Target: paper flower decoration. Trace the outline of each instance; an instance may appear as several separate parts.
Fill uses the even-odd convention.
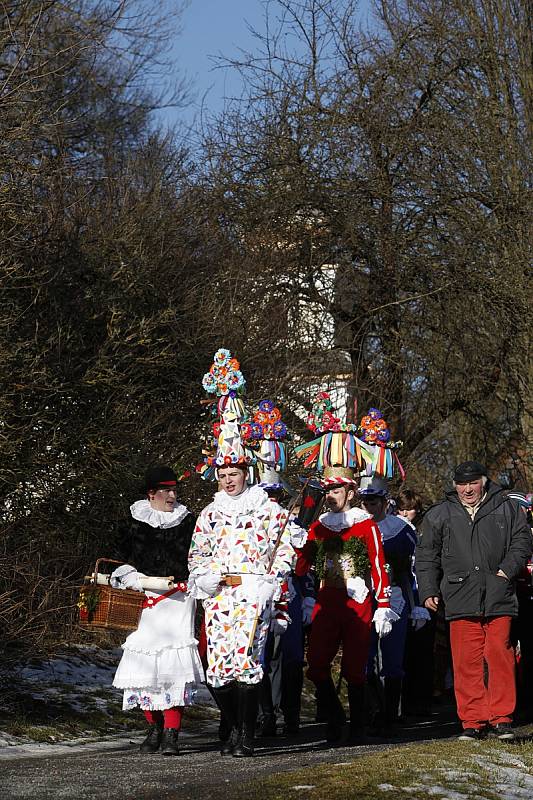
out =
[[[361,439],[368,444],[386,444],[390,439],[390,433],[389,426],[383,418],[382,412],[375,408],[371,408],[368,414],[361,419]]]
[[[241,436],[249,442],[257,442],[263,440],[282,440],[286,438],[288,434],[287,427],[281,420],[281,413],[271,400],[264,399],[260,402],[251,422],[249,426],[241,426]]]
[[[312,409],[307,419],[307,427],[312,431],[317,434],[329,432],[335,433],[342,432],[357,432],[357,426],[355,425],[341,422],[340,418],[335,416],[333,404],[329,393],[320,391],[317,395],[313,404]]]
[[[245,379],[240,369],[240,365],[237,359],[231,357],[230,351],[224,348],[220,348],[215,354],[213,363],[208,373],[203,376],[202,385],[206,392],[210,394],[215,394],[219,397],[230,395],[234,396],[242,391],[245,385]]]

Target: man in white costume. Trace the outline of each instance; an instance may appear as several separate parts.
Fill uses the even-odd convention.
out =
[[[227,425],[223,412],[216,465],[220,490],[216,493],[212,502],[200,513],[194,531],[189,557],[190,579],[197,597],[203,600],[207,641],[207,680],[231,729],[230,737],[222,745],[221,753],[241,757],[253,755],[254,735],[263,669],[261,660],[270,623],[272,604],[280,597],[283,581],[290,573],[295,556],[288,529],[279,537],[285,516],[283,509],[270,499],[261,487],[247,485],[248,458],[244,453],[232,414]]]

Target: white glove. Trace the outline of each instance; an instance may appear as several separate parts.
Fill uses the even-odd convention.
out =
[[[221,573],[208,572],[208,573],[194,577],[194,585],[207,597],[212,597],[218,594],[218,589],[222,579]]]
[[[293,548],[302,549],[306,542],[308,535],[308,531],[301,527],[294,521],[290,520],[287,526],[289,530],[290,536],[290,542]]]
[[[136,591],[143,592],[144,590],[140,580],[141,578],[146,577],[143,573],[139,573],[132,565],[126,564],[115,569],[110,577],[110,583],[113,588],[118,589],[131,589]]]
[[[309,626],[311,623],[313,610],[315,606],[316,600],[312,597],[304,597],[302,601],[302,621],[304,626]]]
[[[412,625],[415,630],[421,629],[431,618],[429,611],[425,608],[420,606],[415,606],[412,610],[410,616],[412,621]]]
[[[261,614],[266,607],[270,604],[274,597],[278,588],[278,584],[275,578],[271,576],[261,576],[257,578],[256,593],[256,598],[258,614]]]
[[[289,623],[288,619],[274,617],[270,624],[270,629],[274,635],[283,635],[287,631]]]
[[[346,588],[348,596],[356,602],[359,603],[363,603],[369,593],[368,587],[365,582],[361,577],[358,576],[353,578],[348,578],[346,582]]]
[[[391,594],[389,600],[391,609],[400,616],[406,604],[406,602],[403,596],[402,589],[398,586],[392,586],[391,589]]]
[[[379,638],[386,636],[392,631],[392,623],[398,620],[399,616],[391,608],[378,608],[375,612],[372,622],[374,623]]]

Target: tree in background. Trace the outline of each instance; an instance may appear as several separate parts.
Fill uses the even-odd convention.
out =
[[[530,208],[531,34],[527,5],[506,0],[490,2],[378,2],[376,23],[370,34],[358,30],[355,2],[277,2],[278,20],[271,19],[261,49],[239,63],[249,91],[207,138],[213,192],[223,199],[224,220],[239,238],[244,252],[227,266],[242,291],[233,322],[238,328],[242,304],[249,310],[242,328],[251,351],[262,347],[272,374],[271,385],[286,392],[286,401],[298,406],[302,398],[302,379],[347,380],[360,409],[379,404],[404,442],[408,465],[433,495],[453,462],[475,454],[497,470],[507,447],[525,455],[531,435],[527,392],[530,324],[525,291],[530,254],[528,222]],[[522,462],[526,480],[532,465]]]
[[[0,31],[1,74],[0,115],[0,261],[2,293],[0,335],[3,370],[0,406],[3,514],[1,612],[6,638],[42,638],[52,625],[72,620],[72,597],[64,589],[83,574],[95,554],[110,552],[110,531],[136,494],[145,466],[160,459],[173,463],[190,456],[184,447],[185,431],[199,414],[194,388],[214,345],[199,313],[213,225],[203,215],[200,195],[192,193],[188,150],[178,138],[156,132],[150,112],[163,102],[183,102],[184,86],[169,86],[156,98],[151,88],[172,17],[144,2],[26,2],[6,3]]]
[[[0,348],[1,354],[0,437],[3,532],[0,554],[0,616],[8,641],[42,642],[74,619],[73,587],[95,556],[109,554],[116,521],[123,516],[147,464],[161,459],[179,469],[195,463],[204,426],[200,381],[218,346],[229,347],[241,362],[251,400],[274,395],[294,430],[303,431],[302,409],[319,384],[346,385],[360,415],[377,404],[405,444],[403,454],[413,482],[430,497],[438,495],[452,463],[474,455],[498,473],[511,461],[531,479],[530,334],[527,283],[530,255],[531,22],[529,5],[512,0],[380,0],[370,30],[361,30],[352,0],[282,0],[267,4],[271,20],[255,51],[236,65],[245,78],[245,96],[204,129],[201,147],[192,152],[188,138],[158,130],[152,111],[166,102],[187,102],[187,87],[163,80],[160,53],[174,20],[149,0],[55,2],[11,0],[0,21]],[[195,509],[211,490],[194,480],[183,483],[183,498]]]

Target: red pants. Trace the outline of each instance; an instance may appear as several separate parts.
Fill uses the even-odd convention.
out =
[[[357,603],[348,597],[344,589],[322,588],[319,592],[313,615],[307,658],[309,667],[307,675],[316,684],[328,679],[331,674],[331,665],[342,643],[341,673],[349,684],[362,685],[365,681],[367,660],[369,651],[372,614],[372,608],[370,596],[362,603]]]
[[[511,616],[468,618],[450,621],[450,637],[454,674],[454,685],[458,715],[464,728],[482,728],[488,721],[492,726],[502,722],[511,722],[516,702],[515,671],[515,655],[510,640]],[[485,685],[485,662],[488,670],[488,681]]]

